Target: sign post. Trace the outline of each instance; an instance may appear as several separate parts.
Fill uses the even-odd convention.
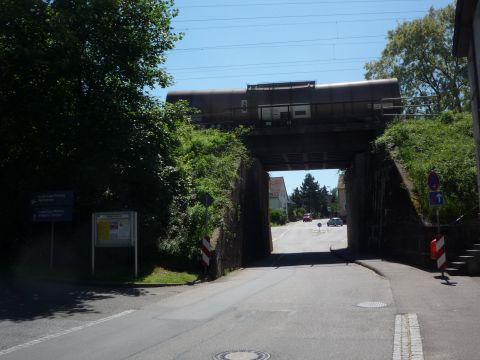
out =
[[[441,233],[440,223],[439,216],[439,212],[440,206],[444,204],[444,200],[443,193],[437,190],[440,188],[440,180],[438,175],[435,171],[431,171],[428,176],[427,183],[431,191],[428,194],[430,206],[435,207],[436,215],[436,224],[437,234],[435,238],[431,243],[431,252],[433,257],[433,253],[437,260],[437,266],[441,273],[442,278],[445,278],[444,271],[446,267],[446,259],[445,242],[444,237]]]
[[[210,237],[207,235],[208,231],[208,224],[209,218],[208,207],[215,201],[210,194],[206,192],[199,193],[200,202],[205,206],[205,235],[202,241],[201,253],[202,259],[202,264],[204,268],[204,275],[206,276],[208,268],[210,264],[210,255],[212,249],[210,243]]]
[[[64,221],[72,221],[73,195],[73,191],[58,191],[54,192],[37,192],[32,194],[31,202],[32,210],[32,222],[51,222],[50,251],[50,258],[49,267],[52,271],[54,262],[54,226],[55,222]]]

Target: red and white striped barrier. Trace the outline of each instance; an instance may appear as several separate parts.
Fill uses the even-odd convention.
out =
[[[443,271],[446,267],[447,266],[446,259],[445,245],[444,236],[441,236],[436,242],[436,247],[437,265],[438,269],[442,270]]]
[[[204,267],[207,268],[209,267],[210,261],[210,257],[211,249],[210,240],[209,236],[205,236],[202,241],[202,246],[201,250],[202,254],[202,262]]]

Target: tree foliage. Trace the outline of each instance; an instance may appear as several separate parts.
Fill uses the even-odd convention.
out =
[[[206,234],[211,235],[214,229],[222,225],[225,210],[234,206],[231,199],[231,195],[241,162],[246,162],[248,158],[247,151],[240,138],[244,130],[240,128],[233,132],[226,132],[215,129],[199,129],[190,124],[184,123],[176,127],[180,142],[174,153],[177,160],[177,165],[186,185],[184,191],[176,196],[170,208],[171,218],[168,235],[160,240],[160,250],[165,253],[179,257],[193,259],[197,256],[202,237]],[[207,193],[215,200],[209,207],[209,221],[208,228],[205,228],[205,206],[201,203],[200,194]],[[170,109],[176,109],[182,114],[186,111],[185,104],[178,103],[165,105]]]
[[[276,209],[269,209],[270,213],[270,223],[274,225],[282,225],[286,224],[287,220],[287,215],[284,209],[278,208],[274,208]]]
[[[172,48],[180,36],[172,32],[170,25],[172,19],[177,14],[172,1],[152,0],[121,0],[115,1],[93,0],[23,0],[4,0],[0,9],[0,185],[1,228],[12,230],[2,238],[13,241],[22,225],[28,222],[30,193],[34,191],[73,189],[75,193],[77,219],[95,210],[137,209],[142,215],[141,219],[152,228],[168,223],[168,205],[182,186],[171,149],[178,145],[174,115],[183,120],[183,114],[173,114],[160,106],[145,94],[145,88],[169,83],[170,77],[158,66],[165,61],[165,52]]]
[[[411,99],[406,101],[406,113],[412,113],[421,112],[438,113],[444,110],[460,110],[468,108],[468,70],[466,60],[457,58],[452,54],[455,14],[455,8],[453,4],[437,9],[431,8],[426,16],[420,19],[404,22],[388,33],[388,43],[383,51],[380,59],[365,64],[365,79],[398,78],[400,84],[402,96],[411,98],[433,96],[433,98]],[[430,106],[412,106],[420,104],[433,104]]]
[[[303,212],[307,212],[312,213],[316,216],[324,217],[329,215],[328,204],[329,192],[325,186],[321,187],[314,177],[309,173],[307,173],[300,188],[295,188],[289,198],[296,204],[288,207],[291,208],[291,216],[298,218],[303,215]],[[301,209],[301,212],[296,210]]]

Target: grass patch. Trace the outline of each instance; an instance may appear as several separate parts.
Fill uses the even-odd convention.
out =
[[[71,269],[61,268],[50,269],[38,267],[17,267],[9,271],[10,276],[31,280],[39,280],[69,282],[77,282],[115,284],[123,285],[128,284],[156,284],[154,283],[168,284],[185,283],[195,281],[198,277],[198,273],[192,269],[185,270],[173,269],[166,265],[152,265],[139,270],[139,275],[136,279],[133,273],[133,267],[125,268],[120,268],[112,270],[98,269],[94,275],[73,273]]]
[[[134,282],[137,283],[149,284],[154,283],[168,283],[166,284],[191,282],[197,279],[198,274],[187,272],[180,272],[169,270],[159,266],[156,266],[151,273],[140,277]]]

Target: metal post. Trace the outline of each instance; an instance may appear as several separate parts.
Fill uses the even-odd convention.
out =
[[[138,240],[137,236],[138,232],[137,231],[137,212],[134,212],[133,215],[133,235],[134,239],[135,265],[135,280],[138,276]]]
[[[439,206],[437,206],[436,209],[436,213],[437,231],[437,239],[440,238],[441,235],[440,230],[439,211]],[[442,279],[445,279],[444,270],[443,266],[442,265],[441,271],[441,275]]]
[[[437,205],[436,212],[437,228],[437,235],[440,236],[440,229],[439,214],[439,208]]]
[[[54,247],[54,222],[51,222],[51,231],[50,248],[50,265],[49,267],[51,271],[53,269],[53,265]]]
[[[92,240],[91,245],[92,249],[91,268],[91,275],[93,276],[95,272],[95,239],[96,233],[95,214],[92,214]]]
[[[205,235],[207,235],[208,231],[208,222],[209,218],[208,207],[206,204],[205,209]]]

